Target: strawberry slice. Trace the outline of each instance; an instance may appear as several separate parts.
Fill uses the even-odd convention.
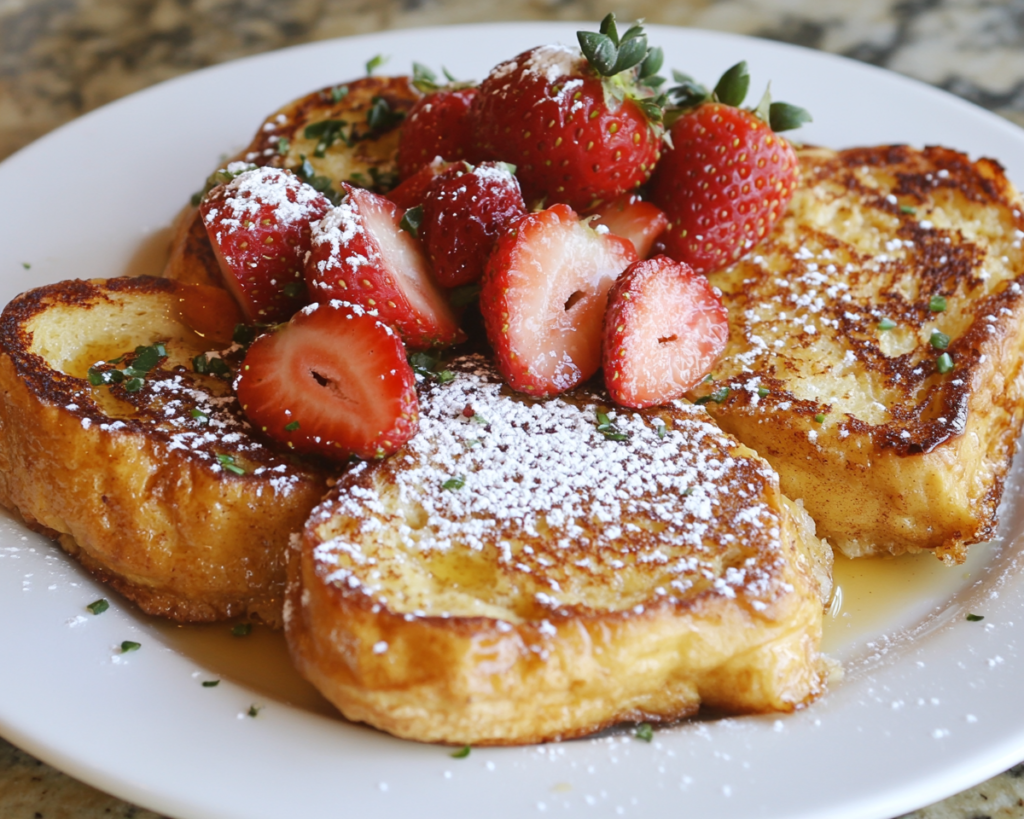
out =
[[[724,348],[728,337],[727,314],[719,296],[703,276],[696,273],[687,265],[662,255],[631,265],[610,290],[604,325],[603,363],[606,386],[613,400],[620,405],[639,408],[662,404],[680,397],[707,374]]]
[[[560,204],[543,211],[528,214],[513,222],[498,240],[481,285],[480,307],[489,340],[495,350],[497,367],[511,388],[534,395],[547,397],[572,388],[595,373],[601,362],[601,326],[609,290],[619,274],[637,258],[629,240],[593,230],[566,205]]]
[[[424,165],[415,173],[385,195],[391,201],[404,211],[422,204],[427,191],[437,177],[451,164],[436,156],[430,163]]]
[[[414,104],[401,128],[397,156],[397,161],[400,179],[404,181],[414,175],[417,171],[436,157],[449,161],[461,160],[468,157],[472,139],[470,109],[477,92],[475,86],[455,85],[437,89],[423,97]]]
[[[626,193],[590,212],[597,217],[590,224],[595,225],[604,225],[611,233],[630,240],[640,258],[648,258],[655,240],[663,233],[668,224],[668,218],[662,210],[653,204],[642,199],[636,193]]]
[[[339,302],[309,306],[295,314],[289,323],[259,337],[249,349],[236,384],[237,397],[250,422],[261,431],[301,453],[316,454],[343,462],[352,455],[364,458],[378,458],[395,452],[418,431],[418,409],[414,375],[401,342],[392,330],[360,307]]]
[[[512,166],[502,163],[483,163],[476,168],[461,162],[453,165],[436,178],[424,197],[420,237],[432,265],[435,280],[444,287],[454,287],[472,283],[482,278],[486,263],[498,236],[511,221],[527,212]]]
[[[240,306],[248,323],[274,323],[286,320],[307,301],[303,273],[305,257],[310,248],[310,223],[323,217],[332,205],[326,197],[288,171],[270,167],[261,167],[243,172],[230,181],[211,190],[200,204],[200,212],[226,285]]]
[[[343,183],[346,198],[314,227],[311,252],[306,263],[306,281],[313,299],[319,301],[338,299],[360,305],[375,312],[382,321],[395,328],[409,347],[421,349],[455,343],[465,339],[444,296],[432,280],[428,263],[418,242],[401,226],[403,211],[383,196]]]

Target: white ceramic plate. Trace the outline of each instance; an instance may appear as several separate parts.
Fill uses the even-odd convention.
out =
[[[688,723],[658,732],[650,744],[613,732],[596,739],[523,749],[474,749],[466,759],[452,759],[447,749],[404,742],[342,720],[289,670],[280,637],[259,631],[244,640],[229,637],[226,628],[182,629],[156,624],[96,584],[48,542],[5,517],[0,522],[0,734],[59,768],[119,796],[183,819],[277,819],[284,816],[519,817],[545,811],[589,816],[850,817],[885,819],[963,789],[1024,759],[1024,715],[1019,698],[1024,659],[1017,646],[1024,634],[1024,578],[1016,570],[1024,540],[1024,510],[1011,502],[1004,507],[1001,542],[978,550],[967,568],[944,570],[930,558],[905,562],[903,580],[888,573],[884,592],[860,593],[848,568],[842,576],[849,599],[830,630],[829,645],[847,664],[847,679],[813,707],[791,716]],[[541,42],[574,42],[576,25],[530,24],[403,31],[310,45],[216,67],[159,86],[92,113],[30,146],[0,166],[0,303],[29,287],[59,279],[143,272],[158,263],[162,231],[220,157],[244,145],[267,112],[307,91],[360,75],[367,59],[388,54],[392,73],[408,72],[412,59],[467,77],[482,77],[494,63]],[[837,58],[771,43],[713,33],[654,28],[651,39],[665,48],[667,63],[711,82],[738,59],[748,59],[754,76],[753,97],[770,77],[776,97],[808,106],[816,120],[802,132],[803,140],[837,147],[890,142],[938,143],[1001,159],[1018,185],[1024,187],[1024,132],[983,111],[912,81]],[[101,595],[113,599],[111,610],[95,618],[83,608]],[[116,647],[126,638],[142,643],[141,650],[121,657]],[[985,615],[982,622],[966,622],[968,610]],[[223,679],[217,688],[203,688],[202,679]]]

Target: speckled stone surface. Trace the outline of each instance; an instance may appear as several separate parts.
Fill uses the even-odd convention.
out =
[[[150,85],[205,66],[288,45],[391,28],[505,20],[596,20],[612,9],[622,19],[645,18],[648,22],[699,27],[759,36],[825,50],[898,71],[950,91],[1024,126],[1024,0],[671,0],[601,0],[195,0],[0,0],[0,159],[56,127],[93,108]],[[151,819],[157,815],[124,803],[61,774],[0,739],[0,819],[94,819],[116,817]],[[1023,764],[957,796],[907,815],[916,819],[1024,819],[1024,768]]]

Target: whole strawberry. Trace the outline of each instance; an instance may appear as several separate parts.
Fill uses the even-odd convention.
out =
[[[455,82],[440,87],[434,74],[421,65],[414,63],[413,85],[426,94],[413,105],[401,127],[397,157],[399,177],[404,182],[437,157],[450,162],[467,158],[471,143],[470,106],[477,93],[476,86]]]
[[[511,166],[501,163],[483,163],[476,167],[460,162],[452,165],[434,180],[424,196],[419,236],[432,266],[435,280],[443,287],[454,287],[473,283],[480,279],[498,236],[512,220],[526,212],[522,195]]]
[[[660,49],[648,49],[647,38],[638,24],[619,37],[612,14],[601,23],[601,32],[578,32],[582,50],[556,45],[536,47],[494,68],[481,84],[472,108],[475,158],[514,163],[526,202],[564,203],[581,212],[647,181],[659,157],[662,134],[660,98],[656,98],[662,55]]]
[[[698,274],[724,267],[739,258],[766,236],[787,206],[798,179],[798,161],[792,146],[777,133],[811,120],[805,110],[783,103],[771,103],[767,92],[756,109],[740,109],[750,81],[745,62],[728,70],[711,94],[685,77],[683,86],[670,92],[682,98],[670,130],[670,144],[653,175],[650,188],[651,201],[666,212],[670,223],[660,240],[669,256],[690,265]]]

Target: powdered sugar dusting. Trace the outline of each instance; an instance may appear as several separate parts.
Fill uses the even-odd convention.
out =
[[[654,598],[672,603],[700,590],[767,603],[785,590],[776,577],[783,564],[778,512],[764,500],[776,477],[762,461],[736,454],[736,444],[712,423],[703,409],[679,402],[653,423],[653,414],[620,410],[607,413],[621,441],[599,429],[602,396],[590,394],[539,402],[509,394],[484,358],[471,356],[451,364],[457,375],[451,383],[430,383],[422,387],[420,433],[390,461],[353,468],[311,519],[329,522],[314,555],[329,583],[363,593],[399,612],[428,611],[438,595],[411,596],[404,600],[385,599],[390,578],[426,563],[467,561],[494,575],[484,593],[489,597],[527,596],[541,613],[557,613],[570,607],[594,605],[602,587],[606,607],[629,610]],[[613,600],[607,600],[609,576],[617,578]],[[436,575],[431,582],[452,585]]]

